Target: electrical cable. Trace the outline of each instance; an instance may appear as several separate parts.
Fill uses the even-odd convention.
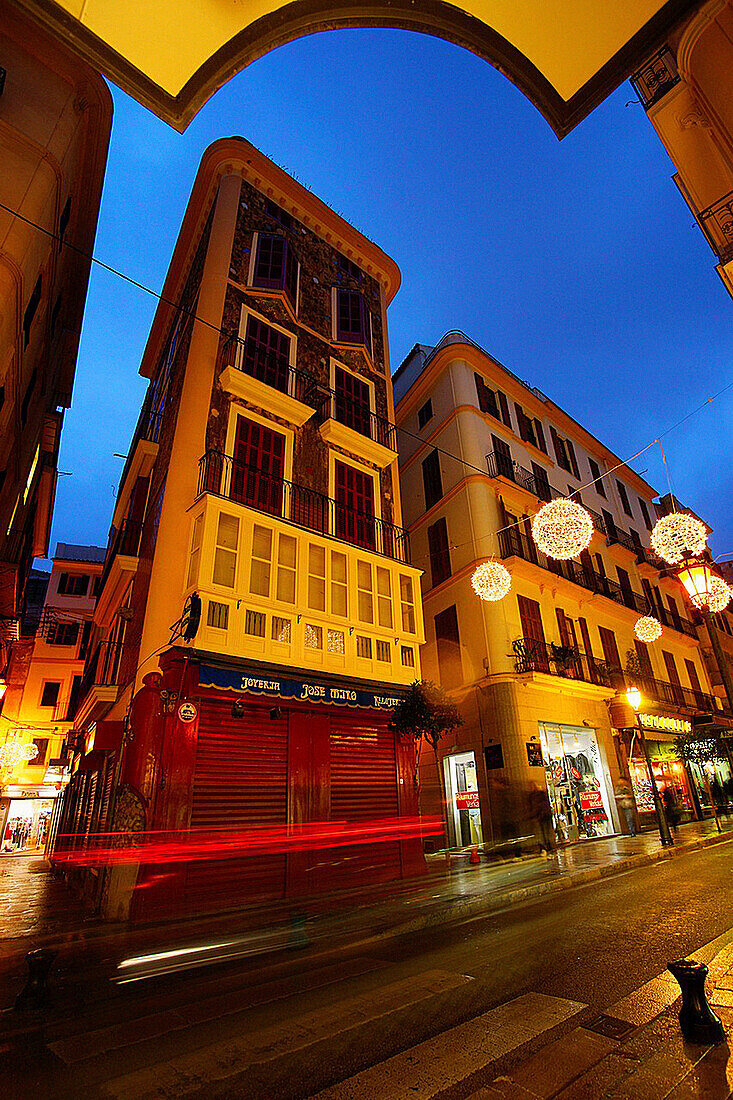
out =
[[[227,339],[232,339],[234,334],[227,331],[184,307],[116,268],[99,259],[93,254],[65,240],[60,236],[10,207],[0,201],[0,208],[51,238],[61,246],[70,248],[79,255],[161,302],[170,306],[179,313],[199,322]],[[733,387],[733,380],[693,409],[683,417],[660,433],[654,440],[626,460],[620,462],[602,474],[574,491],[579,493],[607,477],[639,456],[706,406],[711,404],[718,397]],[[436,451],[466,468],[485,476],[486,471],[440,447],[432,446]],[[395,425],[396,430],[422,443],[424,442],[420,437],[401,426]],[[496,531],[495,535],[521,525],[524,520],[520,520]],[[455,544],[456,548],[469,543]]]

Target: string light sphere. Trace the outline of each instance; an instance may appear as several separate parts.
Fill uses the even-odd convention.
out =
[[[652,616],[642,616],[637,621],[634,627],[634,633],[636,638],[640,641],[646,643],[650,643],[659,639],[662,634],[662,626],[658,619]]]
[[[698,555],[705,549],[707,541],[707,531],[704,524],[690,513],[674,512],[659,519],[651,532],[651,544],[656,553],[668,563],[676,564],[689,554]]]
[[[478,566],[473,575],[471,583],[478,597],[486,601],[493,602],[503,599],[511,589],[511,576],[505,566],[495,561],[487,561]]]
[[[733,597],[733,590],[722,578],[715,574],[711,574],[707,592],[691,595],[691,600],[699,610],[708,610],[713,613],[722,612],[728,605]]]
[[[594,529],[591,516],[581,505],[567,498],[558,498],[543,505],[532,521],[532,535],[539,549],[550,557],[561,560],[568,560],[576,557],[590,545]]]
[[[38,753],[38,747],[32,742],[23,744],[16,741],[7,741],[0,748],[0,767],[13,768],[13,769],[28,763],[35,758]]]

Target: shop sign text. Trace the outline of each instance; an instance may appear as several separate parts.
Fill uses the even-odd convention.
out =
[[[201,665],[199,679],[200,686],[224,689],[272,697],[376,709],[392,710],[401,702],[400,697],[378,694],[361,690],[287,679],[267,679],[243,675],[237,670]]]
[[[465,792],[457,792],[455,796],[456,809],[479,809],[480,804],[478,791],[469,791]]]
[[[639,717],[642,727],[650,729],[659,730],[675,733],[690,733],[692,729],[691,721],[671,716],[646,713],[640,713]]]

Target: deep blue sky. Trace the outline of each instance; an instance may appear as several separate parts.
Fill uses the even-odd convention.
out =
[[[674,168],[646,117],[626,83],[561,143],[529,101],[492,67],[464,50],[422,35],[388,30],[335,32],[311,36],[269,54],[224,86],[181,136],[114,87],[115,114],[95,254],[153,289],[160,291],[203,149],[220,136],[242,134],[394,257],[402,272],[402,286],[388,313],[393,369],[415,342],[435,343],[447,329],[461,328],[518,375],[536,385],[624,458],[628,457],[732,379],[731,301],[714,270],[714,258],[671,179]],[[67,414],[61,448],[59,483],[52,541],[105,543],[122,463],[143,397],[145,384],[137,372],[155,306],[154,299],[95,266],[92,273],[72,408]],[[733,558],[732,475],[733,389],[664,440],[675,494],[714,526],[713,553]],[[632,465],[661,491],[667,491],[658,446]]]

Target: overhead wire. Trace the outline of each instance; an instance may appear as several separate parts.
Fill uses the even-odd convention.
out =
[[[234,334],[208,320],[157,291],[102,260],[92,253],[76,245],[0,201],[0,208],[54,240],[62,247],[66,247],[108,272],[163,303],[170,306],[180,314],[199,322],[221,336],[232,339]],[[598,477],[578,487],[573,493],[581,493],[637,458],[657,443],[665,436],[680,426],[702,409],[733,387],[733,380],[667,428],[648,444],[627,459],[619,462]],[[431,448],[468,469],[485,476],[487,471],[434,444]],[[395,425],[396,430],[421,443],[426,441],[402,426]],[[524,521],[518,520],[492,533],[497,536],[504,531],[520,526]],[[671,495],[674,502],[665,455],[661,449]],[[469,544],[452,544],[456,547]]]

